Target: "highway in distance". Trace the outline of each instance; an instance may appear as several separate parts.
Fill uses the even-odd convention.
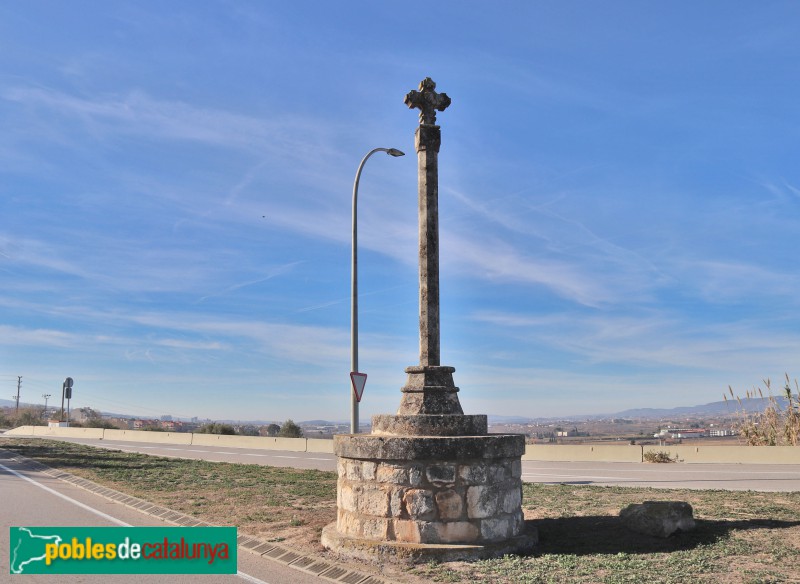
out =
[[[719,464],[682,463],[660,464],[602,462],[552,462],[522,460],[523,481],[532,483],[673,488],[773,491],[800,491],[800,465],[748,464]],[[170,457],[307,469],[336,471],[336,458],[333,454],[235,448],[111,441],[99,439],[59,438],[54,439],[123,451]]]

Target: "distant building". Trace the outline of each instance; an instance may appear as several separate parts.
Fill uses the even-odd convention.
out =
[[[654,434],[654,438],[663,439],[676,439],[699,438],[710,436],[708,430],[701,428],[666,428],[668,429],[663,429],[658,433]]]
[[[731,429],[714,429],[709,431],[709,436],[714,437],[718,437],[735,436],[736,432]]]
[[[672,437],[677,439],[692,438],[699,438],[708,436],[707,430],[703,429],[682,429],[678,430],[672,430]]]

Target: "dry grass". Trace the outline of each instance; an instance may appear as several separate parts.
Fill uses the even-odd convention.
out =
[[[644,452],[643,456],[644,462],[651,463],[672,463],[677,462],[677,456],[674,458],[671,457],[668,452],[662,451],[657,451],[649,450]]]
[[[743,407],[741,398],[735,395],[730,385],[729,390],[731,397],[737,401],[740,407],[739,421],[737,429],[749,445],[760,446],[790,445],[797,446],[800,442],[800,398],[798,394],[800,390],[796,378],[794,382],[796,393],[793,394],[789,376],[786,373],[782,396],[786,399],[786,407],[782,407],[776,398],[772,395],[771,383],[769,379],[764,380],[768,398],[768,406],[762,413],[747,413]],[[764,397],[764,392],[760,387],[746,393],[746,398]]]
[[[90,447],[79,444],[38,439],[1,439],[0,448],[7,448],[42,463],[91,480],[129,494],[220,525],[237,525],[242,531],[274,541],[286,541],[310,550],[321,550],[319,534],[325,525],[335,520],[336,476],[330,472],[167,458]]]

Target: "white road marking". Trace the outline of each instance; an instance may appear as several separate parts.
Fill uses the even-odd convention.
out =
[[[130,527],[131,525],[85,504],[59,492],[12,469],[0,463],[0,468],[12,474],[17,477],[30,483],[44,490],[77,506],[119,526]]]
[[[126,527],[132,527],[132,525],[116,518],[57,491],[10,468],[0,463],[0,468],[12,474],[17,477],[30,483],[60,498],[119,526]],[[236,575],[240,578],[254,584],[269,584],[269,583],[241,571],[237,571]]]
[[[561,474],[545,473],[523,473],[521,477],[525,478],[538,477],[555,478],[559,477],[577,480],[610,480],[619,481],[636,480],[618,476],[614,477],[594,476]]]

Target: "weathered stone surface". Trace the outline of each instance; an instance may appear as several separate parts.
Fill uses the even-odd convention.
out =
[[[521,485],[508,488],[504,493],[501,506],[502,511],[506,513],[513,513],[517,511],[521,508],[522,494],[522,490]]]
[[[399,465],[395,465],[384,463],[382,463],[377,466],[377,472],[374,478],[379,482],[397,484],[407,484],[409,480],[408,472],[408,468]]]
[[[421,543],[420,524],[419,522],[413,520],[395,519],[392,524],[394,540],[398,542],[409,543]]]
[[[435,500],[438,511],[438,515],[441,520],[456,520],[462,517],[464,510],[464,501],[462,496],[457,492],[453,490],[448,490],[435,493]]]
[[[361,461],[355,460],[346,460],[344,464],[344,471],[343,476],[347,479],[351,481],[357,481],[361,480]],[[342,473],[339,474],[342,476]]]
[[[355,512],[359,511],[358,502],[358,490],[360,490],[360,485],[356,486],[348,482],[340,482],[338,486],[337,501],[339,509],[344,509],[348,511]]]
[[[334,453],[339,457],[353,459],[393,461],[405,460],[412,461],[437,460],[446,461],[456,461],[474,459],[490,459],[519,458],[524,453],[525,440],[523,435],[511,434],[491,434],[484,436],[443,437],[395,436],[379,436],[363,434],[334,435]]]
[[[337,524],[333,523],[323,528],[321,542],[327,548],[336,552],[374,562],[378,557],[381,561],[388,560],[400,563],[412,563],[434,561],[444,562],[494,558],[512,554],[527,554],[533,550],[538,540],[538,535],[535,527],[530,527],[525,533],[500,542],[485,542],[450,544],[445,543],[433,545],[416,542],[403,541],[398,537],[390,541],[380,541],[344,534],[337,530]],[[416,525],[409,525],[413,530]]]
[[[401,391],[408,392],[418,392],[427,389],[433,389],[446,390],[457,392],[458,388],[454,385],[453,374],[456,370],[453,366],[429,365],[416,365],[406,367],[407,379],[406,384]]]
[[[386,540],[388,537],[389,520],[382,518],[369,518],[364,520],[363,519],[361,534],[364,538],[379,540]]]
[[[431,465],[426,468],[426,477],[429,482],[435,486],[439,487],[454,484],[456,479],[456,463],[446,463],[444,464],[437,464]]]
[[[693,518],[693,509],[689,503],[677,501],[648,501],[641,504],[632,504],[626,507],[620,512],[620,516],[625,526],[634,532],[665,538],[679,531],[684,532],[695,529],[695,522]]]
[[[435,125],[436,119],[436,111],[444,111],[451,103],[451,99],[444,93],[435,92],[436,84],[429,76],[419,83],[419,91],[413,90],[405,96],[404,102],[410,109],[420,109],[420,125],[428,126]]]
[[[409,469],[409,484],[412,486],[419,486],[422,481],[423,473],[421,465],[412,465]]]
[[[422,392],[413,392],[403,393],[401,400],[401,405],[398,409],[398,414],[407,414],[415,412],[422,414],[457,414],[461,413],[461,407],[456,393],[443,391],[438,391],[429,389]]]
[[[377,463],[369,461],[363,461],[361,467],[361,476],[363,480],[368,481],[375,480],[376,476]]]
[[[377,415],[372,417],[372,435],[414,436],[481,436],[487,434],[487,415],[466,415],[448,414],[434,415],[426,414],[424,415]]]
[[[484,519],[481,523],[481,536],[482,540],[493,542],[508,539],[512,534],[512,528],[514,524],[513,519],[510,515],[500,517]]]
[[[400,488],[393,488],[389,495],[389,512],[392,517],[399,517],[404,513],[403,499],[405,495],[406,489]]]
[[[460,465],[458,470],[459,478],[468,485],[476,485],[485,484],[487,481],[487,469],[486,464],[481,462],[468,465]]]
[[[477,542],[481,538],[481,533],[478,527],[472,523],[467,521],[453,521],[451,522],[441,522],[429,523],[424,526],[422,530],[422,541],[425,543],[437,544],[446,543],[454,543],[469,544]]]
[[[373,483],[365,483],[358,497],[358,502],[359,510],[362,514],[381,517],[389,517],[389,497],[387,492]]]
[[[371,480],[375,479],[375,474],[377,465],[375,462],[355,460],[346,460],[341,464],[337,465],[339,476],[352,481]]]
[[[438,151],[441,139],[438,125],[417,130],[415,144],[418,156],[419,249],[419,311],[420,333],[420,366],[440,366],[439,275],[438,191]],[[458,413],[457,412],[419,412],[417,413]],[[397,413],[415,413],[411,411],[401,411]]]
[[[361,522],[359,516],[355,513],[351,513],[341,508],[337,509],[337,528],[341,533],[356,536],[361,535],[360,530]]]
[[[453,384],[452,373],[456,370],[452,367],[446,366],[421,361],[424,365],[407,367],[405,371],[408,375],[407,384],[401,389],[402,395],[400,405],[397,412],[397,416],[434,415],[449,415],[464,416],[457,394],[460,389]],[[436,308],[438,314],[438,299]],[[421,257],[421,271],[423,261]],[[437,268],[437,282],[438,280],[438,266]]]
[[[489,484],[491,485],[470,486],[467,491],[467,513],[469,518],[475,518],[480,519],[493,517],[497,512],[500,493],[498,486]]]
[[[501,483],[510,477],[510,469],[502,462],[498,463],[490,464],[487,469],[488,477],[488,482],[497,483]]]
[[[430,520],[435,518],[436,512],[436,508],[432,491],[421,489],[411,489],[406,491],[403,497],[403,501],[407,512],[411,518],[421,520]]]

